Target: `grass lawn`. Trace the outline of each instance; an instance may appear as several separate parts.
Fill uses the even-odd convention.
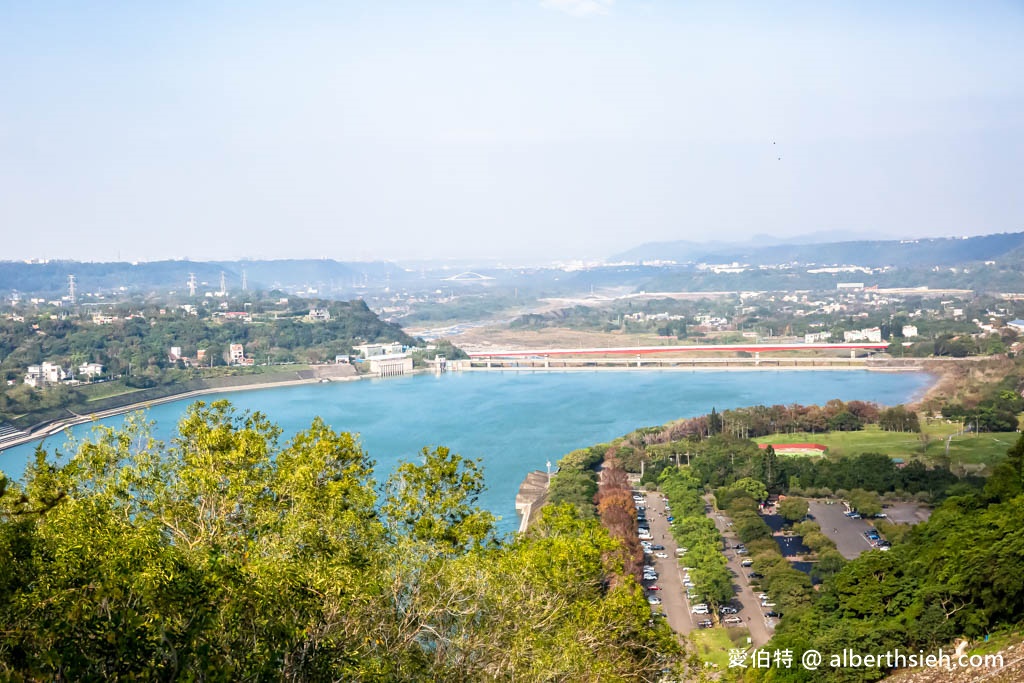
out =
[[[713,664],[720,671],[728,671],[728,651],[733,648],[740,648],[745,649],[749,647],[747,641],[748,633],[745,628],[718,628],[698,629],[692,632],[689,637],[694,644],[697,655],[704,664]]]
[[[780,434],[754,439],[759,443],[794,443],[811,442],[828,446],[828,454],[846,456],[869,452],[881,453],[905,459],[920,458],[930,461],[938,460],[945,455],[947,438],[952,437],[949,442],[949,458],[952,463],[977,464],[990,464],[1000,461],[1008,450],[1021,435],[1015,432],[1001,432],[957,435],[960,424],[948,424],[943,421],[934,421],[930,424],[924,425],[922,434],[891,432],[882,431],[875,425],[867,425],[863,431],[819,434],[802,433]]]
[[[85,385],[77,387],[86,397],[87,402],[95,401],[125,394],[141,391],[141,389],[126,386],[122,381],[114,381]]]

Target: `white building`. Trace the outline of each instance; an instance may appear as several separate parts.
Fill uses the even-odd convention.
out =
[[[310,308],[307,318],[311,321],[318,322],[326,322],[331,319],[331,315],[326,308]]]
[[[904,325],[902,328],[902,334],[904,338],[913,338],[918,337],[918,328],[913,325]]]
[[[848,343],[864,341],[869,342],[882,342],[881,331],[879,327],[873,328],[867,328],[859,330],[849,331],[844,331],[844,342]]]
[[[86,377],[93,379],[103,374],[104,366],[99,363],[92,362],[90,363],[84,363],[80,365],[77,371],[79,378]]]
[[[413,361],[410,354],[402,353],[397,354],[388,354],[376,355],[369,358],[370,369],[371,373],[383,377],[403,375],[409,373],[413,370]]]
[[[358,345],[354,347],[364,359],[370,359],[376,356],[391,355],[399,355],[404,352],[404,348],[402,344],[398,342],[392,342],[390,343],[370,343]]]
[[[823,342],[831,338],[832,335],[830,331],[821,331],[823,332],[810,333],[806,333],[804,337],[804,344],[813,344]]]
[[[236,344],[230,344],[229,351],[228,362],[233,365],[253,365],[255,360],[244,356],[244,349],[242,344],[234,343]]]
[[[67,378],[67,374],[62,366],[48,362],[45,362],[40,365],[30,365],[25,376],[24,383],[35,388],[40,388],[47,385],[56,384],[63,381]]]

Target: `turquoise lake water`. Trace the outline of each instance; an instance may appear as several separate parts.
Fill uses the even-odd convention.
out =
[[[514,505],[517,489],[526,473],[554,462],[572,450],[608,440],[638,428],[725,409],[760,404],[822,404],[831,399],[875,401],[890,406],[908,401],[928,387],[932,377],[919,373],[886,374],[861,371],[626,371],[586,372],[478,372],[412,376],[341,383],[315,384],[208,395],[205,402],[226,398],[240,409],[261,411],[284,429],[284,439],[303,429],[318,415],[338,431],[359,432],[364,449],[377,464],[376,479],[382,482],[400,460],[413,460],[423,446],[444,445],[466,457],[482,459],[488,488],[479,503],[501,517],[500,531],[513,532],[519,524]],[[180,401],[155,406],[148,411],[158,438],[167,439],[190,401]],[[0,452],[0,470],[20,477],[37,444],[33,443]],[[64,435],[51,437],[44,444],[50,451],[62,446]],[[93,425],[81,425],[71,430],[76,437],[86,437]],[[101,421],[108,425],[120,425],[123,417]]]

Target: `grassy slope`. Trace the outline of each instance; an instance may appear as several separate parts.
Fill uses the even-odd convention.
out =
[[[946,454],[946,438],[953,435],[949,445],[949,458],[952,463],[979,464],[989,465],[1002,459],[1008,448],[1014,444],[1019,436],[1016,432],[971,434],[957,435],[961,426],[943,421],[933,421],[923,427],[922,434],[886,432],[871,424],[859,432],[835,432],[824,434],[797,433],[772,435],[755,439],[758,443],[788,443],[811,442],[827,446],[829,455],[854,455],[867,452],[881,453],[906,459],[923,458],[928,461],[937,461]]]

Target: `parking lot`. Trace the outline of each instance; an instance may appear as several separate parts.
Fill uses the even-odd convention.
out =
[[[665,514],[665,505],[660,494],[648,492],[645,496],[646,515],[652,538],[652,544],[662,545],[666,548],[661,552],[668,557],[658,558],[650,554],[648,562],[653,565],[659,575],[657,580],[650,582],[644,582],[644,586],[656,585],[662,590],[656,591],[647,591],[647,595],[655,595],[661,599],[662,605],[653,606],[653,610],[664,612],[671,628],[679,633],[688,634],[696,625],[683,589],[681,575],[676,557],[676,543],[670,531],[669,523]]]
[[[931,509],[917,503],[894,503],[885,507],[885,511],[890,521],[895,523],[916,524],[927,520],[931,513]]]
[[[713,497],[709,495],[705,497],[707,516],[713,520],[729,548],[724,551],[728,561],[728,567],[733,574],[733,588],[735,592],[733,604],[739,607],[738,616],[749,631],[753,647],[759,647],[767,642],[773,633],[769,621],[765,618],[760,599],[755,594],[746,575],[753,570],[742,566],[742,562],[747,559],[746,555],[737,553],[733,546],[739,542],[728,526],[728,518],[722,513],[715,512],[712,505]]]
[[[871,544],[864,535],[872,526],[862,519],[852,519],[844,514],[846,508],[839,502],[830,505],[821,501],[813,500],[809,504],[809,512],[819,524],[823,533],[835,542],[838,550],[846,559],[854,559],[864,552],[872,549]]]

